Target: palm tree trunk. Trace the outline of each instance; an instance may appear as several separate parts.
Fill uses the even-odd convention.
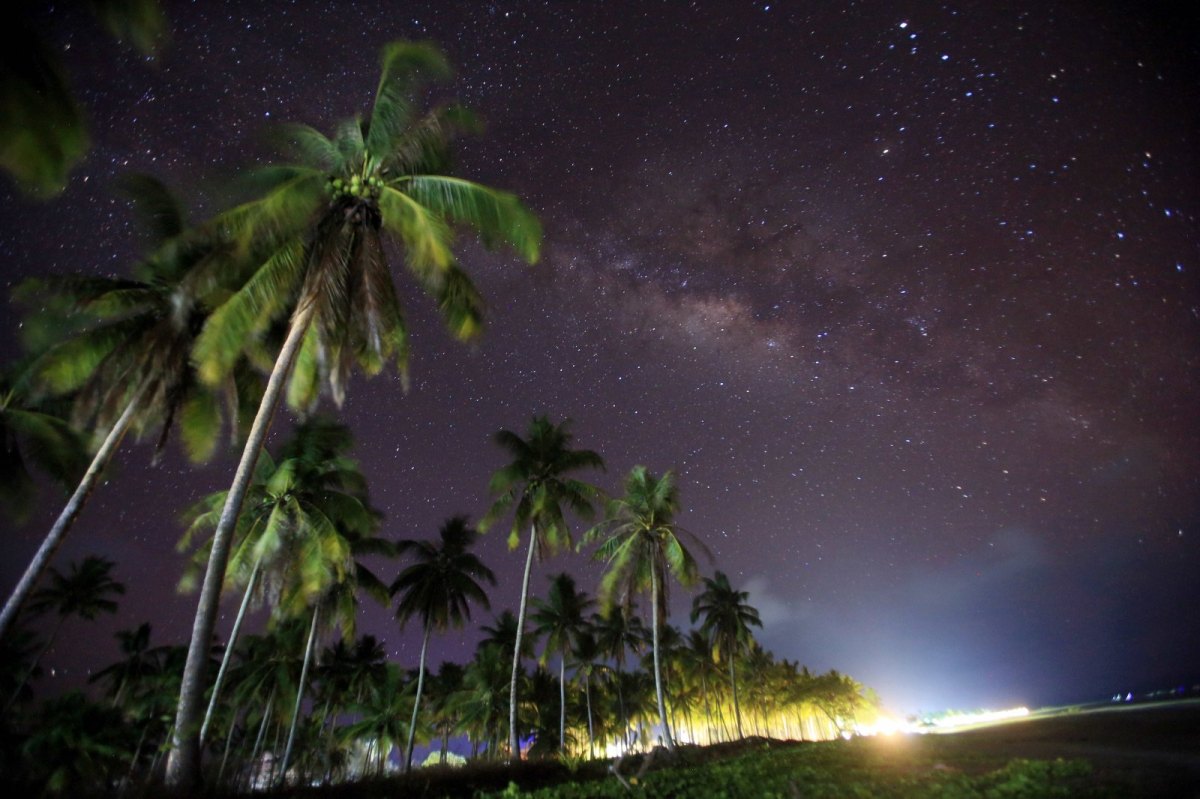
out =
[[[232,654],[246,613],[254,586],[261,565],[262,555],[256,561],[251,574],[236,618],[227,643],[219,670],[214,682],[211,696],[199,734],[199,742],[202,746],[216,706],[221,686],[229,664],[232,658]]]
[[[652,634],[653,657],[655,676],[656,695],[660,722],[663,729],[663,737],[669,751],[674,752],[675,746],[671,733],[666,714],[662,682],[659,643],[659,629],[658,616],[659,596],[657,580],[657,569],[653,563],[650,568],[651,576]]]
[[[204,674],[209,647],[216,621],[233,532],[259,456],[264,445],[282,389],[315,311],[312,297],[302,300],[293,316],[289,332],[276,360],[245,446],[215,532],[199,600],[180,689],[175,726],[165,779],[167,786],[176,790],[196,787],[200,778],[200,747],[198,718],[204,692]]]
[[[560,752],[566,752],[565,741],[565,723],[566,713],[565,700],[566,696],[565,675],[565,662],[566,654],[565,649],[560,655]]]
[[[713,736],[713,720],[711,706],[708,693],[706,677],[702,674],[701,679],[702,696],[705,711],[706,727],[706,744],[711,744]]]
[[[88,469],[6,601],[0,616],[0,639],[5,637],[16,618],[18,611],[32,591],[35,584],[45,570],[67,534],[128,429],[147,389],[148,384],[144,384],[129,401],[121,415],[108,433],[92,460]]]
[[[629,749],[630,745],[629,736],[629,720],[624,701],[622,683],[623,678],[622,663],[622,658],[616,658],[617,664],[616,672],[618,705],[621,723],[621,728],[622,752]]]
[[[744,737],[741,719],[738,693],[735,673],[733,651],[729,652],[729,667],[736,724],[737,732],[739,739],[745,738]]]
[[[318,603],[314,608],[297,693],[296,700],[280,770],[280,780],[286,780],[286,774],[294,744],[296,730],[298,725],[306,682],[311,663],[319,620],[320,603]]]
[[[237,715],[235,710],[234,715],[230,722],[230,725],[225,744],[223,756],[221,762],[216,779],[216,784],[219,786],[226,768],[230,752],[233,735],[236,728],[236,719]]]
[[[419,661],[418,680],[405,753],[405,761],[404,772],[408,773],[411,769],[418,711],[422,694],[427,647],[432,625],[428,617],[425,621],[425,627]]]
[[[590,671],[585,673],[585,696],[587,712],[589,747],[589,757],[594,759],[594,730],[592,708],[590,696]]]
[[[249,789],[255,789],[254,781],[257,776],[259,761],[261,757],[262,746],[272,709],[275,696],[276,687],[272,686],[266,706],[263,712],[263,717],[253,746],[251,752],[251,783]]]
[[[527,606],[529,584],[536,543],[536,527],[531,525],[529,549],[525,566],[517,623],[510,691],[509,728],[510,762],[520,760],[520,750],[517,732],[517,695],[520,661],[521,643]]]

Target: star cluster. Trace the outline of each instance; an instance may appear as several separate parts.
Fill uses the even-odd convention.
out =
[[[183,190],[199,216],[222,206],[222,179],[270,155],[263,131],[274,120],[327,126],[368,106],[381,44],[395,38],[433,39],[460,69],[444,92],[482,113],[488,131],[461,144],[462,173],[518,192],[541,217],[547,234],[542,262],[530,270],[464,242],[463,258],[489,301],[489,332],[476,348],[453,345],[415,293],[408,302],[414,331],[412,391],[388,377],[354,383],[344,413],[390,537],[422,537],[453,513],[482,513],[488,475],[503,459],[488,437],[501,427],[521,429],[534,412],[574,418],[577,441],[606,457],[611,491],[634,462],[679,473],[687,525],[764,613],[763,641],[778,655],[854,674],[899,708],[1061,701],[1194,679],[1200,666],[1200,630],[1182,619],[1197,600],[1200,523],[1200,327],[1195,20],[1149,9],[1121,11],[1104,5],[995,5],[546,3],[359,3],[168,4],[173,40],[157,63],[120,49],[69,8],[45,14],[93,122],[94,149],[62,198],[37,206],[4,187],[0,247],[6,284],[49,271],[120,273],[139,245],[128,210],[111,189],[123,171],[151,171]],[[74,534],[65,556],[104,550],[132,584],[118,626],[151,618],[159,635],[183,638],[195,600],[174,596],[176,511],[228,480],[229,459],[195,471],[177,464],[151,469],[145,448],[128,450]],[[515,604],[520,564],[494,535],[482,552],[502,578],[494,607]],[[383,610],[365,611],[364,627],[411,661],[414,642]],[[33,549],[39,522],[5,538],[4,584]],[[473,636],[445,639],[433,657],[465,658]],[[539,568],[595,574],[583,557],[564,557]],[[77,671],[101,665],[60,647],[62,666]],[[18,319],[6,306],[0,334],[14,351]]]

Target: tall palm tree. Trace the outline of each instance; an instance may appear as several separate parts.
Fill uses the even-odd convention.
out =
[[[517,735],[518,677],[521,643],[527,607],[531,568],[535,557],[543,558],[571,545],[571,533],[564,514],[564,507],[587,519],[594,513],[592,503],[599,495],[598,489],[567,474],[583,469],[604,467],[602,458],[592,450],[571,450],[570,420],[554,426],[546,416],[532,418],[526,439],[508,430],[501,430],[495,437],[496,443],[509,452],[513,460],[492,475],[489,488],[497,498],[481,522],[480,529],[484,530],[512,509],[513,521],[508,540],[510,550],[519,546],[521,531],[528,525],[529,539],[518,613],[511,682],[509,718],[510,757],[514,760],[521,758]]]
[[[289,397],[293,404],[311,406],[324,376],[336,401],[342,397],[347,376],[355,363],[372,375],[393,358],[403,372],[408,349],[406,329],[385,254],[384,239],[393,239],[404,249],[406,265],[424,290],[433,295],[454,336],[465,340],[477,334],[482,324],[480,296],[453,258],[451,223],[462,222],[475,228],[486,242],[505,241],[530,263],[536,260],[540,244],[540,225],[515,197],[462,179],[437,174],[447,166],[448,138],[469,120],[461,110],[442,108],[420,117],[418,92],[429,79],[446,76],[450,68],[432,46],[396,42],[383,48],[381,77],[370,116],[341,124],[332,140],[306,126],[292,128],[300,162],[261,172],[268,186],[265,196],[222,215],[220,220],[262,264],[248,282],[213,315],[194,351],[206,381],[219,381],[248,340],[256,340],[274,320],[290,315],[287,334],[278,354],[218,524],[198,605],[180,699],[167,782],[177,788],[194,782],[199,775],[196,729],[204,687],[198,657],[215,624],[230,541],[253,470],[286,378],[295,370]]]
[[[190,352],[208,312],[208,302],[221,287],[219,261],[225,246],[216,238],[189,232],[182,209],[164,185],[149,176],[132,176],[124,182],[151,231],[151,253],[135,266],[133,278],[65,277],[28,280],[18,288],[16,296],[42,305],[61,306],[73,312],[73,324],[83,328],[40,355],[32,366],[32,381],[54,396],[74,396],[74,418],[79,427],[104,431],[91,462],[0,612],[0,636],[6,630],[60,546],[127,432],[160,426],[154,455],[161,453],[173,424],[179,420],[186,451],[194,461],[205,461],[214,451],[222,421],[220,396],[237,397],[239,379],[245,394],[247,380],[233,367],[215,391],[197,382]]]
[[[69,572],[65,575],[54,568],[50,569],[50,583],[33,594],[29,602],[30,612],[37,614],[52,612],[58,617],[50,634],[26,675],[26,681],[35,669],[47,650],[51,647],[67,618],[74,616],[90,621],[105,613],[116,613],[117,603],[112,597],[125,594],[125,586],[110,575],[115,563],[99,556],[87,556],[81,562],[71,563]],[[23,687],[25,680],[21,681],[9,702],[10,706]]]
[[[639,465],[632,469],[626,480],[624,496],[609,501],[605,520],[587,532],[586,541],[602,540],[595,554],[595,558],[607,561],[608,566],[600,585],[601,602],[607,607],[619,604],[629,607],[638,593],[649,592],[651,602],[652,645],[656,695],[660,722],[668,749],[674,751],[674,743],[667,717],[663,693],[660,648],[660,629],[665,622],[669,598],[668,576],[687,588],[698,580],[697,564],[684,539],[707,552],[699,542],[676,523],[675,516],[679,509],[678,493],[670,470],[658,478]]]
[[[740,653],[748,649],[754,641],[750,627],[763,627],[758,611],[748,603],[749,592],[735,590],[730,584],[727,575],[718,570],[712,578],[704,578],[704,591],[694,598],[691,614],[692,623],[702,619],[700,632],[708,640],[714,662],[719,664],[723,656],[728,661],[729,673],[737,732],[739,738],[744,738],[734,663]]]
[[[551,577],[551,585],[545,600],[534,599],[535,610],[531,618],[535,625],[534,632],[536,636],[545,640],[545,647],[541,661],[544,666],[550,652],[557,652],[560,657],[559,683],[560,697],[559,750],[565,752],[566,708],[566,684],[565,671],[568,654],[587,633],[586,613],[594,603],[585,593],[577,590],[574,578],[564,572]]]
[[[625,660],[628,653],[638,654],[645,645],[648,636],[640,617],[635,614],[632,607],[627,608],[614,604],[592,618],[592,625],[597,637],[597,645],[606,656],[612,658],[616,666],[616,676],[615,683],[619,717],[622,727],[622,742],[628,747],[629,715],[626,708],[622,685],[622,677]]]
[[[480,581],[495,585],[495,575],[469,549],[479,534],[469,526],[466,516],[456,516],[446,521],[439,531],[440,541],[402,540],[398,546],[398,554],[411,556],[414,561],[400,572],[390,589],[393,596],[399,595],[396,616],[402,627],[412,618],[419,618],[423,629],[416,691],[405,754],[404,771],[411,770],[416,725],[424,681],[427,646],[431,632],[461,627],[470,617],[470,604],[473,600],[485,608],[491,607]]]

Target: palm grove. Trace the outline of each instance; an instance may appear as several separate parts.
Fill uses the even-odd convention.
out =
[[[473,757],[596,756],[680,740],[702,743],[759,735],[824,739],[873,710],[859,685],[835,672],[818,676],[759,647],[751,634],[759,615],[722,572],[703,577],[704,545],[678,522],[681,496],[672,474],[635,467],[613,497],[594,485],[602,455],[575,447],[568,423],[535,416],[524,433],[504,430],[494,438],[510,460],[491,479],[492,502],[475,528],[465,514],[420,538],[389,540],[352,451],[349,429],[316,411],[323,396],[340,406],[352,372],[406,371],[408,338],[391,262],[433,300],[452,336],[467,341],[483,331],[483,300],[454,255],[454,232],[464,230],[535,263],[541,242],[538,222],[514,196],[446,173],[453,139],[478,127],[468,110],[450,104],[422,110],[424,89],[450,72],[441,54],[430,46],[397,42],[384,48],[375,100],[367,116],[345,120],[329,135],[300,124],[284,129],[285,159],[251,174],[246,201],[193,226],[163,184],[145,175],[124,182],[149,232],[150,247],[127,278],[48,276],[20,286],[15,299],[26,307],[29,355],[8,370],[0,387],[1,497],[14,515],[28,509],[35,481],[30,469],[64,485],[70,497],[0,613],[4,731],[0,769],[54,792],[134,781],[243,787],[352,778],[386,771],[395,750],[407,770],[419,744],[430,744],[444,763],[452,739],[466,739]],[[158,454],[175,434],[194,462],[212,456],[224,429],[242,453],[229,489],[203,498],[186,512],[180,549],[188,554],[179,586],[198,595],[189,645],[153,645],[149,624],[117,634],[122,659],[93,675],[100,700],[77,693],[37,702],[40,661],[61,626],[113,612],[123,588],[110,561],[92,556],[61,571],[51,561],[126,438],[152,437]],[[508,524],[509,546],[524,558],[519,608],[495,614],[470,662],[430,668],[429,640],[487,610],[494,573],[471,550],[481,530]],[[420,657],[413,671],[386,660],[382,643],[354,629],[358,602],[394,606],[397,623],[420,637]],[[544,592],[533,582],[534,563],[585,551],[607,565],[594,598],[567,573],[551,575]],[[688,634],[669,624],[670,586],[698,587]],[[268,449],[268,431],[282,401],[298,420],[285,440]],[[237,613],[227,642],[214,644],[219,602],[237,596]],[[55,617],[52,634],[40,639],[29,630],[39,616]],[[267,620],[256,633],[243,629],[249,617]],[[396,559],[392,581],[375,571]]]

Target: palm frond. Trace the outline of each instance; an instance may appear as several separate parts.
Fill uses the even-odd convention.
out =
[[[196,463],[207,461],[215,451],[219,439],[222,422],[222,414],[217,397],[211,391],[190,392],[183,403],[180,423],[180,434],[189,458]]]
[[[186,227],[185,214],[174,194],[159,179],[144,173],[129,173],[119,179],[118,186],[124,195],[129,198],[138,221],[153,244],[158,245],[182,235]]]
[[[305,252],[301,243],[293,242],[278,249],[241,289],[211,314],[197,339],[193,356],[202,380],[211,385],[216,385],[230,372],[246,345],[246,341],[260,335],[270,322],[287,308],[304,274]]]
[[[298,123],[288,123],[277,129],[276,136],[284,144],[287,149],[291,150],[299,161],[307,166],[321,169],[330,174],[336,175],[342,173],[346,168],[346,161],[343,153],[334,142],[313,127]]]
[[[453,261],[451,246],[453,238],[452,233],[441,217],[419,203],[405,193],[390,186],[384,186],[379,198],[379,207],[384,228],[403,243],[407,264],[425,286],[436,285],[436,274],[447,270]]]
[[[527,263],[536,263],[539,256],[542,233],[540,224],[535,216],[527,210],[515,195],[480,185],[460,178],[431,175],[417,175],[398,179],[393,185],[402,190],[420,204],[453,221],[466,224],[476,230],[485,245],[489,248],[500,242],[508,243]]]
[[[435,292],[438,309],[449,332],[456,338],[462,341],[471,340],[479,335],[483,328],[483,298],[467,274],[456,265],[452,263],[442,275]]]
[[[397,41],[384,46],[381,59],[381,75],[371,113],[370,124],[365,143],[372,170],[390,154],[393,142],[402,136],[412,116],[414,95],[421,85],[430,81],[449,77],[451,71],[448,63],[437,48],[429,44]]]

